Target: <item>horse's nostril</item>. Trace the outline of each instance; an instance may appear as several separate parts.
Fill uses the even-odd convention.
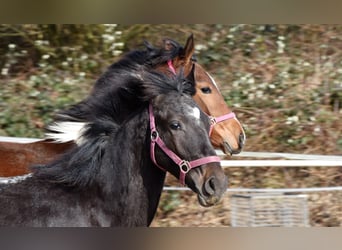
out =
[[[245,137],[244,133],[241,133],[239,136],[239,147],[242,148],[245,142]]]
[[[213,195],[215,194],[216,186],[217,185],[216,182],[217,182],[215,177],[212,177],[210,178],[206,181],[204,186],[204,190],[207,195]]]

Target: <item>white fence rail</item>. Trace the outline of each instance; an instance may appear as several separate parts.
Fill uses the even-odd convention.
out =
[[[275,188],[277,189],[271,188],[228,188],[225,192],[232,193],[238,193],[249,192],[258,193],[256,192],[265,193],[299,193],[304,192],[302,193],[317,192],[327,192],[338,191],[342,191],[342,186],[338,186],[334,187],[322,187],[302,188]],[[173,187],[169,186],[171,187],[164,187],[163,191],[190,191],[190,189],[186,187]]]
[[[230,167],[342,167],[342,156],[338,155],[324,155],[302,154],[261,152],[242,152],[234,158],[250,157],[257,158],[285,158],[285,160],[280,159],[276,160],[221,160],[221,166],[225,168]],[[335,187],[319,187],[297,188],[228,188],[226,192],[233,193],[249,192],[280,193],[314,192],[342,191],[342,186],[337,186]],[[184,187],[164,187],[164,191],[186,191],[191,189]],[[216,153],[220,156],[224,156],[223,152],[217,150]]]
[[[320,155],[300,154],[282,153],[260,152],[243,152],[238,155],[234,157],[240,157],[267,158],[284,158],[287,160],[223,160],[221,162],[221,166],[224,167],[287,167],[311,167],[316,166],[323,167],[342,166],[342,156],[336,155]],[[225,156],[222,152],[217,150],[216,153],[221,156]]]
[[[301,154],[270,152],[242,152],[238,155],[234,156],[234,160],[221,160],[221,166],[225,168],[230,167],[342,167],[342,156],[338,155],[323,155]],[[246,188],[228,188],[226,192],[265,192],[280,193],[303,192],[313,192],[336,191],[342,191],[342,185],[337,187],[320,187],[298,188],[281,188],[277,189],[269,188],[260,188],[256,189]],[[22,143],[30,143],[39,141],[41,139],[31,138],[4,137],[0,137],[0,141]],[[191,189],[184,187],[164,187],[164,191],[185,191]],[[7,178],[0,178],[0,183],[10,183],[22,179],[21,177]],[[244,157],[259,158],[269,158],[266,160],[239,160]],[[217,150],[216,153],[223,158],[224,155],[222,151]],[[284,158],[282,159],[275,159],[273,158]]]
[[[287,159],[306,160],[337,160],[342,161],[342,155],[326,155],[306,154],[299,154],[289,153],[269,152],[241,152],[241,153],[233,157],[243,157],[264,158],[283,158]],[[216,150],[217,155],[222,156],[224,156],[223,152],[219,150]]]
[[[325,167],[342,166],[342,161],[340,160],[222,160],[221,162],[221,166],[224,167],[311,167],[315,166],[320,167]]]

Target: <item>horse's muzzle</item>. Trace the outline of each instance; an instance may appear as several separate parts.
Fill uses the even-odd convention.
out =
[[[215,176],[212,176],[209,178],[203,183],[201,192],[198,193],[198,200],[201,206],[207,207],[212,206],[216,204],[220,201],[228,186],[228,178],[224,175],[219,177]]]
[[[223,144],[223,152],[228,155],[230,155],[239,154],[242,150],[243,147],[245,143],[245,136],[242,132],[239,136],[238,146],[237,148],[233,148],[229,143],[230,142],[224,141]]]

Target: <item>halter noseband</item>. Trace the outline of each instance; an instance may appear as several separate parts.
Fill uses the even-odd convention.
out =
[[[236,116],[234,112],[230,112],[232,113],[227,114],[217,117],[209,116],[210,122],[211,122],[209,135],[211,135],[212,130],[215,125],[220,122],[230,119],[236,118]]]
[[[232,119],[237,117],[236,116],[234,112],[233,112],[217,117],[209,116],[209,118],[211,122],[210,130],[209,135],[211,134],[212,130],[215,125],[216,124],[226,120]],[[167,63],[170,70],[173,74],[176,74],[176,71],[173,65],[172,60],[168,60]]]
[[[179,166],[180,172],[179,176],[179,180],[182,185],[185,185],[185,177],[188,172],[193,168],[198,167],[205,164],[213,162],[219,162],[221,161],[220,157],[216,156],[210,156],[204,157],[191,161],[189,161],[182,159],[176,154],[168,148],[160,137],[156,129],[155,123],[155,119],[153,113],[153,109],[151,104],[149,104],[149,113],[150,123],[151,137],[150,152],[151,158],[154,164],[164,171],[167,171],[156,162],[155,153],[155,143],[159,146],[165,154],[169,156],[173,161],[175,163]]]

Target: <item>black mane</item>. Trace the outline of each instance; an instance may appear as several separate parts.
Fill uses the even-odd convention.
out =
[[[175,57],[183,52],[183,47],[177,42],[171,39],[165,39],[163,41],[164,43],[164,47],[160,48],[156,48],[148,42],[146,40],[144,43],[148,53],[148,59],[144,62],[151,67],[164,63],[175,58]],[[166,45],[167,49],[165,47]]]
[[[167,50],[165,47],[157,48],[153,46],[153,45],[146,41],[144,42],[145,48],[144,50],[133,50],[127,53],[117,62],[113,63],[103,75],[99,78],[95,84],[94,89],[101,87],[110,83],[112,77],[115,70],[115,74],[121,71],[125,72],[128,70],[131,72],[142,70],[151,70],[157,66],[162,64],[177,57],[183,51],[183,47],[175,41],[170,39],[165,39],[163,43],[167,44]]]
[[[190,96],[194,95],[196,91],[193,76],[193,72],[191,72],[186,79],[182,71],[176,75],[167,76],[163,74],[156,71],[150,72],[143,72],[142,75],[142,84],[141,84],[143,91],[142,95],[142,99],[147,100],[153,99],[155,97],[162,94],[167,94],[170,92],[175,91],[181,94],[185,94]],[[192,71],[194,70],[193,66]]]
[[[116,119],[115,123],[120,123],[126,119],[128,114],[136,110],[140,107],[142,101],[150,98],[141,98],[143,95],[141,85],[147,72],[153,72],[156,66],[174,58],[182,52],[183,47],[171,39],[168,39],[163,42],[168,45],[166,47],[156,48],[147,42],[145,42],[146,50],[135,50],[128,53],[117,62],[113,63],[95,83],[92,91],[88,97],[82,101],[74,105],[67,109],[58,112],[55,117],[55,121],[64,121],[85,122],[93,120],[95,118],[94,114],[100,113],[113,119]],[[194,82],[194,65],[193,68],[187,77],[188,79],[187,83],[191,83],[190,86],[179,84],[176,88],[184,90],[187,94],[194,95],[196,91],[191,82]],[[147,88],[154,88],[152,84],[158,84],[158,79],[150,79],[153,83]],[[98,104],[98,100],[106,100],[107,103]],[[172,89],[171,85],[175,83],[170,83],[168,87]],[[168,81],[165,77],[163,81]],[[171,71],[170,75],[172,79]]]
[[[168,76],[155,71],[141,71],[139,78],[133,78],[126,84],[118,89],[116,93],[126,98],[125,103],[115,103],[115,95],[109,91],[100,99],[94,99],[92,103],[97,105],[90,108],[95,117],[88,122],[83,134],[84,142],[74,148],[55,161],[45,166],[33,166],[32,169],[35,177],[48,181],[62,183],[80,188],[91,185],[95,179],[102,161],[109,138],[113,138],[119,129],[133,117],[147,109],[149,102],[153,99],[160,95],[166,95],[173,92],[190,96],[194,94],[195,88],[192,80],[185,78],[182,72],[177,75]],[[135,103],[135,106],[140,107],[130,114],[126,115],[128,118],[124,121],[118,121],[118,117],[122,116],[120,105],[126,106],[126,102]]]

